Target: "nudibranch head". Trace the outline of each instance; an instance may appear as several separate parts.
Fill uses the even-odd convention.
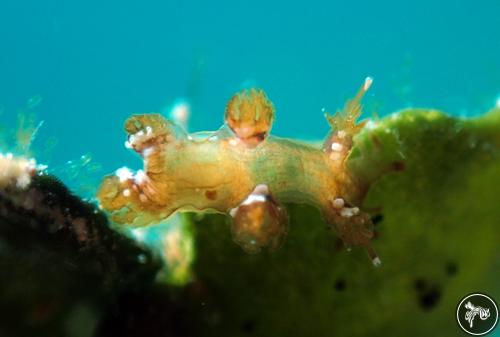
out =
[[[225,116],[225,120],[230,129],[238,136],[238,138],[249,145],[255,145],[266,138],[271,128],[274,117],[274,107],[272,103],[267,97],[263,90],[251,89],[236,93],[229,101],[226,107]]]
[[[176,139],[178,139],[181,133],[180,128],[170,121],[166,119],[160,114],[144,114],[140,115],[134,115],[127,120],[124,127],[129,136],[125,146],[132,148],[137,152],[141,153],[146,149],[159,145],[171,142]]]

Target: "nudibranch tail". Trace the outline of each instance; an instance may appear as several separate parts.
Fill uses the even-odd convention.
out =
[[[326,118],[331,126],[332,130],[324,142],[323,148],[327,155],[332,161],[334,171],[337,176],[336,179],[337,185],[351,188],[353,190],[364,190],[359,186],[357,186],[355,179],[345,165],[346,160],[350,153],[354,144],[354,137],[364,126],[365,122],[358,123],[357,120],[360,116],[362,112],[362,108],[361,101],[364,95],[371,86],[373,81],[371,77],[367,77],[355,97],[347,101],[343,109],[332,116],[326,114]],[[333,226],[346,247],[357,246],[364,246],[374,265],[378,266],[381,262],[371,244],[371,240],[374,236],[373,231],[373,224],[368,213],[363,212],[359,207],[354,207],[346,200],[339,196],[333,196],[331,199],[331,205],[325,215],[327,222]]]
[[[352,136],[359,132],[363,127],[365,123],[357,123],[357,120],[360,116],[362,112],[362,108],[361,101],[366,92],[368,91],[374,81],[371,77],[367,77],[354,98],[347,100],[342,110],[337,112],[334,116],[325,113],[325,116],[331,127],[334,132],[343,131],[348,134]]]
[[[332,129],[328,136],[327,136],[323,145],[323,149],[329,154],[330,158],[340,165],[343,165],[348,156],[353,145],[353,138],[364,126],[366,122],[356,122],[362,112],[362,108],[361,101],[364,95],[370,87],[373,81],[372,77],[367,77],[354,98],[348,100],[341,111],[337,111],[333,116],[325,112],[325,116]]]

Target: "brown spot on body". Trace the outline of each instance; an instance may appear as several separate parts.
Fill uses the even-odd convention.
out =
[[[207,199],[212,200],[216,200],[217,198],[217,191],[215,190],[207,190],[206,192],[205,190],[205,195]]]

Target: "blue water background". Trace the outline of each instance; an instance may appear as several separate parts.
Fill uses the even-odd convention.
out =
[[[123,121],[132,113],[162,111],[180,97],[187,97],[194,108],[189,128],[194,131],[216,129],[221,125],[225,103],[232,94],[243,87],[256,86],[264,88],[277,107],[277,118],[273,132],[278,135],[317,139],[324,136],[328,128],[320,109],[336,110],[357,88],[368,74],[376,79],[365,105],[368,117],[371,113],[383,115],[408,106],[433,107],[458,115],[476,115],[492,107],[500,93],[500,1],[333,1],[281,2],[260,1],[22,1],[3,0],[0,5],[0,104],[3,108],[0,122],[14,130],[17,111],[38,94],[43,100],[35,108],[38,120],[45,120],[33,147],[41,149],[50,137],[58,139],[48,164],[57,167],[88,152],[103,167],[98,176],[124,165],[140,169],[141,162],[124,147]],[[79,177],[68,182],[77,190]]]

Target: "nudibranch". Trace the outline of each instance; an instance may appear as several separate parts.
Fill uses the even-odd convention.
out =
[[[368,213],[359,208],[364,194],[363,189],[349,171],[346,162],[353,146],[353,138],[362,128],[364,123],[356,123],[361,111],[361,99],[372,83],[371,78],[366,78],[357,95],[346,103],[343,109],[332,116],[325,115],[332,129],[321,147],[269,135],[274,118],[274,106],[262,90],[252,89],[235,94],[228,102],[225,112],[225,126],[217,131],[189,134],[183,128],[159,114],[132,115],[124,124],[128,137],[125,145],[138,153],[144,162],[144,169],[134,173],[126,168],[121,168],[113,175],[105,177],[98,192],[99,205],[109,212],[114,223],[141,226],[160,222],[178,211],[213,211],[228,214],[232,219],[231,229],[234,240],[247,252],[257,252],[266,247],[273,249],[280,246],[288,231],[288,219],[284,203],[305,203],[313,205],[321,211],[326,223],[334,228],[346,247],[359,246],[365,247],[374,264],[378,265],[380,261],[370,243],[373,233],[373,224]]]

